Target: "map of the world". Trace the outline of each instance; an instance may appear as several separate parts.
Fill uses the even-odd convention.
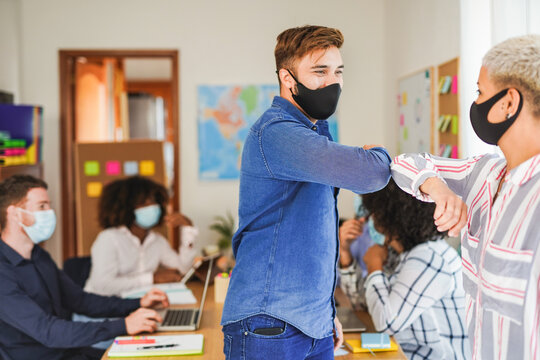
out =
[[[200,179],[207,180],[238,179],[240,174],[241,154],[244,142],[250,128],[271,104],[274,97],[280,94],[278,85],[215,86],[201,85],[198,89],[198,118],[199,140],[199,171]],[[329,119],[330,130],[335,141],[337,141],[337,122],[335,116]]]

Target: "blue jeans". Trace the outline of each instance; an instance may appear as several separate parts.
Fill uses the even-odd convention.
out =
[[[255,360],[259,359],[302,360],[323,360],[334,359],[334,344],[332,336],[321,339],[316,339],[309,337],[293,326],[285,322],[267,315],[257,315],[223,326],[224,340],[224,351],[226,360]]]

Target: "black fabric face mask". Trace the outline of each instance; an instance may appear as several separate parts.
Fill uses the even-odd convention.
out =
[[[501,91],[489,99],[482,103],[478,104],[473,102],[470,109],[470,118],[473,129],[479,138],[485,142],[492,145],[496,145],[505,132],[507,131],[517,118],[521,110],[523,102],[522,94],[517,90],[520,96],[520,100],[517,111],[513,116],[509,117],[505,121],[498,123],[490,123],[487,118],[490,111],[494,104],[504,96],[506,95],[509,89],[506,89]]]
[[[290,88],[290,90],[293,98],[300,107],[311,117],[317,120],[325,120],[335,112],[341,92],[341,87],[339,83],[332,84],[320,89],[312,90],[306,87],[297,80],[291,72],[287,70],[296,82],[297,86],[298,94],[294,94]]]

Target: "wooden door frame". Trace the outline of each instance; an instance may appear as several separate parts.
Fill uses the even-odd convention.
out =
[[[172,49],[137,50],[133,49],[120,50],[110,49],[64,49],[59,51],[60,110],[60,149],[61,183],[62,225],[62,256],[64,260],[70,257],[77,256],[76,223],[74,156],[74,141],[75,137],[74,114],[74,82],[72,76],[72,71],[77,57],[105,57],[122,59],[127,58],[171,58],[171,80],[172,112],[170,116],[173,123],[174,133],[174,178],[173,187],[174,191],[173,202],[173,210],[180,212],[180,171],[179,162],[180,151],[179,82],[179,51]],[[173,247],[178,249],[179,241],[179,233],[176,228],[173,233]]]

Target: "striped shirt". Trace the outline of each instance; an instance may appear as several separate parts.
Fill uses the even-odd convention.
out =
[[[470,359],[470,349],[467,339],[464,318],[464,295],[460,260],[456,251],[448,245],[444,239],[419,244],[409,251],[400,254],[400,262],[392,275],[388,276],[381,271],[375,271],[368,276],[365,284],[368,309],[376,329],[394,336],[409,359]]]
[[[425,154],[404,154],[395,158],[392,167],[393,178],[400,187],[420,199],[430,201],[429,197],[419,191],[419,187],[429,177],[437,176],[447,183],[451,190],[461,197],[468,207],[467,224],[462,231],[461,243],[466,320],[473,359],[540,359],[539,341],[540,327],[540,253],[538,249],[540,234],[540,153],[506,173],[506,159],[494,154],[485,155],[463,160],[440,158]],[[501,180],[503,183],[498,196],[493,200]]]

